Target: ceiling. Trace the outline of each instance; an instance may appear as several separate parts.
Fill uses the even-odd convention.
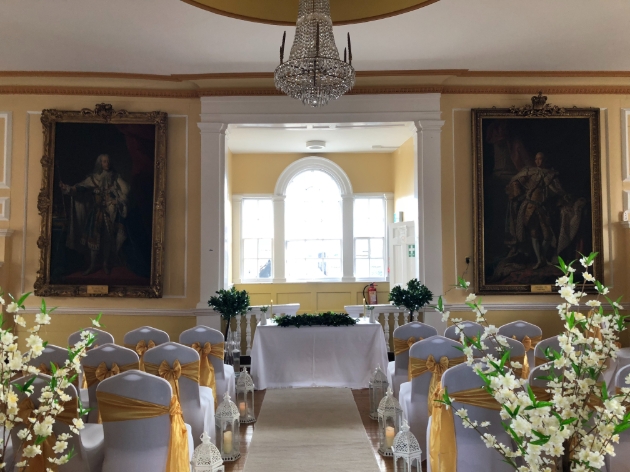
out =
[[[409,123],[365,123],[357,124],[343,123],[341,124],[298,124],[276,125],[231,125],[228,137],[228,147],[234,154],[253,153],[312,153],[377,152],[389,153],[393,152],[412,136],[413,132]],[[327,142],[324,150],[311,151],[306,146],[306,141],[321,140]]]
[[[282,32],[287,29],[287,43],[292,44],[294,28],[249,22],[218,15],[178,0],[54,0],[1,0],[0,5],[0,71],[59,71],[118,72],[152,74],[187,74],[219,72],[271,72],[278,63]],[[389,18],[335,28],[338,44],[342,50],[347,30],[352,36],[354,63],[357,70],[437,69],[502,70],[630,70],[630,27],[630,3],[626,0],[441,0],[425,7]]]

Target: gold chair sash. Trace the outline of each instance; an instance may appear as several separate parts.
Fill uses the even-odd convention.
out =
[[[180,402],[179,378],[182,376],[199,383],[199,375],[200,363],[198,360],[187,364],[182,364],[176,359],[173,363],[173,367],[171,367],[167,361],[163,360],[159,365],[145,362],[145,369],[147,373],[163,378],[170,383],[174,394],[177,398],[178,402]]]
[[[437,363],[434,356],[430,354],[426,360],[413,357],[409,357],[409,381],[430,371],[432,375],[429,385],[428,396],[428,415],[432,415],[434,404],[434,397],[439,388],[443,373],[450,367],[461,364],[466,361],[466,357],[449,358],[443,355]]]
[[[525,355],[522,363],[523,367],[521,374],[521,378],[526,379],[529,377],[530,369],[527,353],[528,352],[535,348],[535,347],[542,339],[542,335],[531,338],[525,334],[521,341],[525,348]],[[515,334],[511,339],[518,340]]]
[[[120,373],[130,370],[139,370],[139,363],[136,362],[120,366],[113,362],[111,369],[108,369],[105,362],[101,362],[98,366],[91,366],[85,365],[83,366],[84,374],[84,378],[86,381],[87,388],[99,383],[104,380]],[[97,421],[98,424],[102,424],[102,417],[99,408],[99,413]]]
[[[224,343],[211,344],[207,342],[202,345],[197,341],[190,346],[199,353],[200,357],[199,385],[211,388],[213,394],[215,411],[218,405],[216,391],[216,382],[215,371],[211,361],[208,358],[209,354],[219,359],[223,360],[224,356]]]
[[[455,472],[457,468],[457,452],[453,408],[447,408],[443,403],[435,402],[430,431],[429,458],[433,472]],[[449,396],[453,401],[496,411],[500,411],[501,406],[485,389],[477,388],[453,393],[449,392]],[[436,394],[436,398],[442,398],[441,388]]]
[[[105,392],[97,391],[97,398],[104,423],[112,422],[147,419],[169,414],[171,423],[167,462],[165,472],[179,472],[189,470],[189,449],[187,432],[183,418],[181,407],[176,396],[172,396],[169,406],[161,405]]]
[[[540,357],[536,356],[535,359],[535,365],[536,367],[544,364],[551,361],[543,357]]]
[[[144,364],[143,357],[146,351],[156,346],[155,342],[153,340],[149,340],[148,343],[144,340],[140,340],[136,345],[129,344],[125,344],[125,348],[126,347],[133,350],[138,354],[139,358],[139,370],[144,371]]]
[[[396,356],[404,352],[408,351],[413,344],[424,339],[423,337],[416,338],[412,337],[407,338],[409,339],[404,339],[394,338],[394,353]]]
[[[525,364],[527,361],[527,356],[526,354],[523,356],[516,356],[510,357],[507,363],[507,365],[513,369],[514,373],[517,378],[529,378],[523,376],[523,372],[525,369]],[[516,362],[520,363],[523,367],[520,368],[512,367],[512,362]]]
[[[29,459],[26,466],[19,469],[22,472],[45,472],[49,469],[54,472],[58,472],[58,465],[48,460],[48,458],[56,458],[56,454],[53,449],[57,440],[54,433],[45,439],[41,446],[42,453],[35,456]],[[78,401],[76,397],[62,404],[64,410],[54,419],[68,425],[73,425],[73,419],[78,418]],[[23,423],[28,424],[31,416],[35,407],[32,401],[29,397],[24,397],[18,405],[18,414],[17,416],[21,418]],[[31,440],[23,442],[23,447],[34,444],[35,436]]]

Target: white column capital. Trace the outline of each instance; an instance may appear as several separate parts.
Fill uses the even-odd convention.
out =
[[[237,203],[242,202],[243,198],[244,198],[243,195],[232,195],[232,202]]]
[[[440,132],[442,128],[446,121],[440,120],[421,120],[416,122],[415,122],[418,133],[425,131],[436,131]]]
[[[210,133],[215,134],[226,134],[227,129],[228,125],[225,123],[203,122],[196,123],[202,134]]]
[[[283,202],[286,200],[286,196],[284,195],[273,195],[272,200],[274,202]]]
[[[354,201],[355,197],[354,194],[344,194],[346,195],[342,195],[342,200],[345,201]]]

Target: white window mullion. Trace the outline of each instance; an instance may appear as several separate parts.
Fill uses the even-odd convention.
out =
[[[355,282],[354,271],[354,260],[355,256],[354,243],[354,195],[345,195],[342,197],[343,205],[342,209],[343,221],[343,246],[342,250],[343,264],[343,273],[342,282]]]
[[[273,266],[273,283],[281,283],[286,282],[285,267],[286,260],[285,253],[285,196],[281,195],[277,195],[273,197],[274,220],[274,227]]]

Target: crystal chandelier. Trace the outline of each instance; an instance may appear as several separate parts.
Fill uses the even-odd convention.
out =
[[[351,90],[355,81],[355,72],[352,66],[352,53],[349,33],[347,52],[344,48],[344,59],[340,61],[340,56],[334,40],[329,0],[300,0],[295,38],[288,60],[284,62],[284,51],[286,36],[285,31],[280,50],[280,64],[275,71],[275,82],[276,88],[293,98],[301,100],[303,104],[315,107],[323,106]]]

